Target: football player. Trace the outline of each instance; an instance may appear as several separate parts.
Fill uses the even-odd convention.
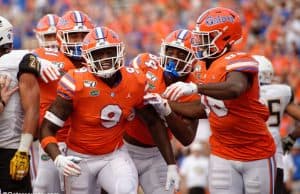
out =
[[[31,181],[29,173],[29,155],[28,153],[36,130],[38,126],[39,104],[39,87],[37,77],[39,76],[41,67],[38,59],[32,54],[25,50],[12,50],[13,46],[13,27],[9,21],[0,15],[0,82],[2,90],[1,91],[1,105],[4,109],[0,116],[0,188],[1,192],[13,193],[17,192],[24,193],[28,193],[32,192]],[[13,93],[10,100],[3,96],[4,93],[3,88],[19,88],[18,92]]]
[[[140,54],[132,61],[132,66],[141,71],[146,75],[149,85],[147,93],[144,98],[147,103],[151,104],[165,121],[168,127],[169,138],[171,139],[172,134],[185,146],[189,145],[193,140],[195,136],[197,127],[197,119],[191,119],[183,118],[172,111],[166,99],[163,99],[160,95],[166,88],[169,85],[178,81],[182,81],[186,82],[195,81],[194,77],[191,73],[193,64],[195,60],[191,46],[191,31],[185,29],[181,29],[172,32],[164,39],[161,45],[160,57],[147,53]],[[174,188],[177,190],[179,186],[177,181],[172,189],[169,183],[165,189],[165,180],[169,175],[167,174],[168,168],[176,168],[176,166],[168,166],[164,160],[150,134],[147,126],[138,117],[126,125],[126,132],[124,137],[127,148],[138,170],[139,182],[145,194],[155,194],[174,193]],[[200,95],[192,95],[194,96],[184,97],[179,100],[181,102],[191,101],[199,99]]]
[[[70,193],[95,193],[96,185],[98,184],[109,193],[137,193],[137,175],[135,167],[126,149],[123,145],[123,141],[124,125],[135,117],[136,114],[141,117],[148,124],[153,136],[168,164],[175,165],[175,161],[165,127],[153,108],[149,106],[144,107],[144,102],[143,98],[146,85],[146,79],[144,74],[137,72],[134,68],[124,67],[124,44],[119,38],[117,34],[110,29],[105,27],[97,27],[90,32],[84,39],[82,50],[87,66],[79,69],[71,70],[61,78],[58,87],[58,95],[56,99],[47,111],[41,127],[41,144],[44,149],[54,161],[55,166],[63,171],[66,178],[66,191]],[[69,116],[71,117],[71,127],[66,143],[68,148],[67,155],[69,156],[64,156],[59,150],[57,144],[57,140],[54,136],[57,130],[62,127]],[[174,181],[178,174],[176,169],[170,169],[170,180]]]
[[[40,124],[52,102],[55,100],[58,83],[58,79],[69,70],[81,67],[83,60],[80,49],[81,49],[84,36],[93,28],[93,24],[90,18],[82,12],[78,11],[67,11],[60,19],[58,16],[51,14],[46,15],[40,19],[35,30],[37,36],[40,44],[40,48],[35,49],[34,52],[39,57],[49,61],[57,68],[53,70],[49,69],[53,76],[53,79],[39,82],[40,88]],[[37,177],[33,189],[34,193],[63,193],[64,188],[63,183],[63,177],[57,170],[49,156],[40,148]],[[66,146],[65,142],[70,126],[69,119],[57,133],[56,136],[61,153],[65,154],[66,150]],[[54,72],[59,71],[58,75]],[[58,41],[55,40],[57,36]]]
[[[259,74],[260,92],[260,97],[264,102],[268,106],[270,114],[269,118],[267,122],[268,127],[275,141],[276,147],[276,163],[277,169],[276,178],[275,191],[279,194],[283,194],[283,168],[284,170],[283,161],[283,152],[280,133],[280,124],[284,113],[286,113],[295,119],[300,121],[300,108],[294,102],[294,97],[293,92],[291,87],[285,84],[272,84],[273,77],[274,73],[272,63],[266,57],[258,55],[253,55],[254,59],[259,63]],[[297,137],[293,132],[286,137],[284,145],[285,150],[283,151],[288,151],[288,146],[292,146],[298,136]],[[289,143],[289,145],[285,143]]]
[[[276,148],[272,137],[265,123],[269,115],[267,107],[259,101],[258,63],[247,53],[231,51],[232,45],[242,38],[242,27],[239,15],[230,9],[219,7],[209,9],[199,16],[194,31],[193,29],[192,45],[196,58],[201,61],[205,62],[206,69],[201,76],[203,77],[203,83],[190,83],[178,82],[168,87],[163,96],[173,101],[180,97],[197,93],[201,94],[201,103],[204,104],[210,124],[212,133],[210,137],[211,154],[210,159],[209,189],[211,194],[229,194],[234,193],[238,194],[249,193],[274,193],[274,182],[276,174],[276,164],[274,154]],[[200,106],[192,106],[189,111],[204,113],[204,108]]]

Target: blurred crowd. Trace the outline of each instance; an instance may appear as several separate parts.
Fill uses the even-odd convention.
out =
[[[139,53],[147,51],[156,54],[159,52],[160,44],[162,38],[175,29],[182,28],[187,28],[192,29],[198,16],[205,10],[211,7],[222,6],[230,8],[238,12],[242,18],[244,30],[243,35],[243,40],[234,48],[243,51],[247,51],[254,54],[266,55],[273,63],[276,76],[276,82],[289,84],[294,89],[296,101],[300,103],[300,0],[186,0],[87,0],[83,1],[75,0],[0,0],[0,11],[1,15],[6,17],[14,24],[14,47],[17,49],[25,48],[30,49],[37,47],[37,42],[33,31],[38,20],[47,13],[54,13],[61,16],[65,11],[72,9],[80,10],[88,14],[97,25],[110,27],[123,36],[126,46],[127,63],[135,56]],[[287,116],[282,123],[282,135],[286,134],[294,128],[295,124]],[[179,159],[182,154],[179,150],[178,155]],[[188,171],[185,168],[183,172]]]

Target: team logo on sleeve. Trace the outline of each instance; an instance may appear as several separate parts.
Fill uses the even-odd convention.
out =
[[[95,96],[93,97],[98,96],[99,96],[99,92],[100,94],[99,90],[91,90],[90,92],[90,96]]]

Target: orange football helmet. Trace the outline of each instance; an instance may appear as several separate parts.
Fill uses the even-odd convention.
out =
[[[109,78],[124,65],[124,52],[125,48],[124,43],[120,40],[118,35],[112,30],[106,27],[96,27],[89,33],[88,33],[84,39],[82,48],[83,56],[86,61],[89,71],[97,76],[104,78]]]
[[[60,17],[54,14],[48,14],[44,16],[38,21],[36,28],[34,30],[36,34],[36,37],[39,43],[39,46],[42,47],[53,48],[58,47],[58,44],[56,38],[56,25],[58,22],[59,18]]]
[[[57,38],[60,48],[61,51],[68,56],[73,58],[74,59],[78,59],[82,58],[82,54],[81,49],[83,40],[86,34],[88,34],[90,30],[94,28],[94,25],[91,20],[87,15],[82,12],[78,11],[68,11],[60,18],[58,22],[56,27],[57,29]]]
[[[172,75],[177,77],[182,76],[189,74],[192,70],[192,65],[195,59],[193,51],[191,46],[191,42],[192,32],[188,30],[184,29],[180,29],[172,32],[164,39],[161,45],[160,58],[161,56],[161,63],[160,63],[162,67],[167,72],[171,73]]]
[[[220,56],[226,52],[230,46],[242,38],[242,25],[238,14],[230,9],[219,7],[209,9],[199,16],[195,29],[193,31],[192,43],[192,47],[195,53],[197,59],[211,58],[215,58]]]

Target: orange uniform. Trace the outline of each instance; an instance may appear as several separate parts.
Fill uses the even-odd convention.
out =
[[[80,69],[70,71],[62,77],[59,83],[58,90],[58,95],[67,100],[72,100],[73,104],[73,111],[71,115],[71,129],[66,142],[68,147],[69,148],[79,153],[93,155],[100,155],[113,152],[116,149],[123,145],[124,124],[133,119],[135,115],[133,110],[137,107],[143,106],[143,101],[144,91],[146,84],[146,80],[145,76],[132,68],[121,68],[122,81],[115,87],[111,88],[100,79],[91,73],[85,67]]]
[[[160,67],[158,57],[154,55],[148,53],[145,53],[138,55],[132,63],[132,66],[139,69],[146,75],[147,81],[147,92],[153,93],[157,93],[162,94],[165,90],[167,86],[166,86],[163,75],[164,70]],[[144,144],[154,146],[156,145],[146,125],[138,118],[134,118],[134,120],[130,122],[126,125],[126,130],[127,134]],[[200,97],[197,93],[196,95],[182,97],[179,101],[184,102],[200,99]],[[186,82],[195,81],[194,75],[189,75]],[[169,129],[169,136],[171,140],[172,135]]]
[[[210,138],[211,150],[212,154],[216,155],[225,159],[243,161],[252,161],[271,157],[275,151],[275,145],[272,137],[267,128],[265,123],[269,115],[267,108],[259,102],[258,64],[254,59],[245,53],[230,52],[215,60],[207,70],[202,73],[204,83],[217,83],[225,81],[227,73],[234,71],[244,72],[251,76],[251,85],[242,95],[235,99],[227,100],[218,100],[202,95],[201,98],[202,103],[206,106],[212,134]]]
[[[56,64],[58,68],[62,75],[70,69],[71,69],[75,68],[71,61],[62,53],[58,51],[51,49],[42,48],[34,49],[34,53],[39,57],[46,60],[51,61],[55,66]],[[46,83],[41,80],[39,80],[40,92],[40,118],[39,122],[41,125],[41,123],[44,118],[45,113],[48,109],[56,97],[56,92],[57,88],[58,80],[52,81],[48,83]],[[58,131],[56,137],[59,142],[65,141],[70,126],[69,119],[65,124],[63,128]]]

